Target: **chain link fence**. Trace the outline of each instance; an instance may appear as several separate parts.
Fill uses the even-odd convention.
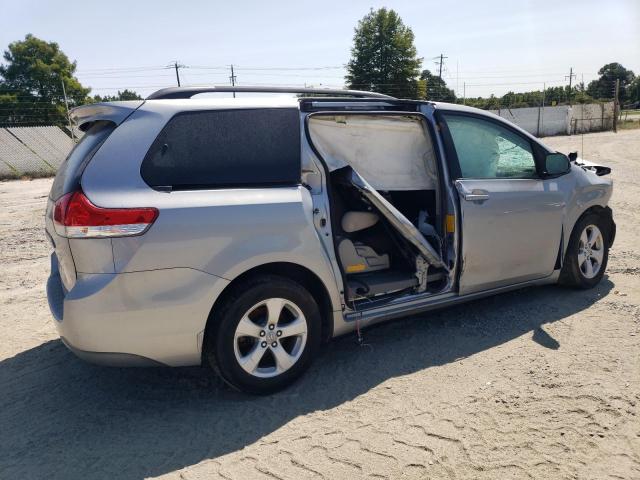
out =
[[[60,165],[74,146],[73,140],[60,128],[56,126],[41,126],[39,127],[14,127],[0,128],[0,179],[17,178],[24,176],[45,176],[54,175]]]

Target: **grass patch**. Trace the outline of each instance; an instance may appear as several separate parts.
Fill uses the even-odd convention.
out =
[[[630,129],[636,129],[640,128],[640,120],[628,120],[626,121],[622,121],[617,124],[617,128],[625,130]]]
[[[57,173],[54,171],[39,171],[41,172],[23,173],[10,173],[0,174],[0,181],[13,180],[31,180],[39,178],[47,178],[54,177]]]

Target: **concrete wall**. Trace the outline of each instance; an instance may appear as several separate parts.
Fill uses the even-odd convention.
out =
[[[614,117],[614,102],[599,104],[594,104],[576,105],[572,107],[572,115],[569,134],[582,133],[593,131],[612,130]]]
[[[602,104],[595,104],[564,106],[531,107],[494,110],[492,112],[516,124],[530,133],[539,137],[607,130],[613,129],[613,102]]]

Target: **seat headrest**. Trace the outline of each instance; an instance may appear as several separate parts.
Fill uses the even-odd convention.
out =
[[[379,220],[379,216],[373,212],[363,211],[349,211],[343,215],[341,222],[342,229],[347,233],[350,233],[363,230],[376,224]]]

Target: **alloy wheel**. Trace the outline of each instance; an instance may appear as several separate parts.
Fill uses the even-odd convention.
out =
[[[236,328],[234,336],[234,351],[237,362],[247,373],[260,378],[268,378],[278,376],[291,368],[299,359],[303,352],[307,340],[308,328],[306,319],[300,308],[292,301],[282,298],[269,298],[254,305],[243,315]]]
[[[585,278],[590,279],[594,278],[599,272],[601,268],[604,256],[604,238],[599,228],[592,224],[585,227],[580,237],[578,249],[578,265],[581,273]]]

